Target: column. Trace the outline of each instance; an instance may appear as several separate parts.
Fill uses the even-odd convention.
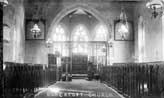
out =
[[[162,17],[162,59],[164,62],[164,14]]]
[[[144,21],[142,16],[139,17],[138,26],[138,62],[144,62],[145,60],[145,28]]]

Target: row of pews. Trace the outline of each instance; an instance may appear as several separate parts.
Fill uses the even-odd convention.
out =
[[[114,88],[119,92],[128,98],[164,98],[164,62],[153,62],[151,63],[116,63],[111,66],[108,66],[102,67],[100,74],[101,74],[101,80]]]
[[[3,84],[3,90],[4,88],[3,94],[4,98],[23,98],[24,95],[28,93],[35,93],[39,88],[48,86],[49,85],[56,82],[56,67],[49,67],[44,65],[38,64],[25,64],[21,63],[5,62],[3,65],[3,77],[4,75]]]

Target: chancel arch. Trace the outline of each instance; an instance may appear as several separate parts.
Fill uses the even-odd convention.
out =
[[[97,69],[101,67],[98,67],[103,65],[103,66],[107,65],[107,53],[108,49],[107,46],[107,42],[109,39],[108,25],[106,25],[106,21],[97,10],[84,5],[75,5],[77,6],[72,6],[69,8],[67,8],[59,13],[52,22],[52,23],[48,31],[48,34],[47,38],[48,40],[52,40],[53,48],[53,53],[61,55],[58,57],[62,59],[69,58],[70,61],[67,61],[70,63],[67,66],[68,70],[66,71],[70,71],[73,74],[87,74],[87,70],[88,66],[89,63],[93,64]],[[65,72],[66,66],[65,64],[61,64],[63,69],[63,72]]]
[[[108,22],[106,18],[104,16],[103,17],[99,11],[93,8],[88,6],[89,5],[83,4],[76,4],[69,6],[59,12],[55,18],[53,20],[49,28],[48,29],[48,33],[46,37],[47,41],[49,38],[50,40],[53,34],[54,29],[57,25],[58,27],[58,25],[63,18],[73,12],[79,9],[82,10],[83,10],[89,13],[94,16],[97,20],[101,22],[105,25],[108,26]],[[108,30],[109,32],[109,29]]]

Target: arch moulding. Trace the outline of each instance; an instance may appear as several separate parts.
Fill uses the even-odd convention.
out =
[[[90,5],[84,4],[75,4],[70,6],[69,6],[60,11],[53,20],[49,28],[48,29],[48,33],[46,37],[46,40],[51,39],[54,29],[65,16],[74,11],[78,9],[81,9],[86,11],[93,15],[95,17],[102,23],[106,26],[108,30],[108,35],[109,33],[108,24],[107,23],[107,19],[101,15],[101,14],[98,10],[94,8],[89,6]]]

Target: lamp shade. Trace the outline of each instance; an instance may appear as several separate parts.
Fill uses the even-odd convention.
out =
[[[155,9],[153,8],[158,9],[163,7],[163,4],[161,0],[150,0],[146,5],[146,7],[150,9]]]
[[[120,23],[118,24],[119,26],[118,32],[125,34],[128,33],[128,26],[126,24]]]
[[[41,31],[37,24],[34,24],[33,28],[30,30],[33,32],[41,32]]]
[[[126,36],[129,32],[129,30],[128,25],[121,22],[119,22],[118,24],[117,22],[118,29],[118,33],[120,33],[121,37],[123,38],[127,37]]]

